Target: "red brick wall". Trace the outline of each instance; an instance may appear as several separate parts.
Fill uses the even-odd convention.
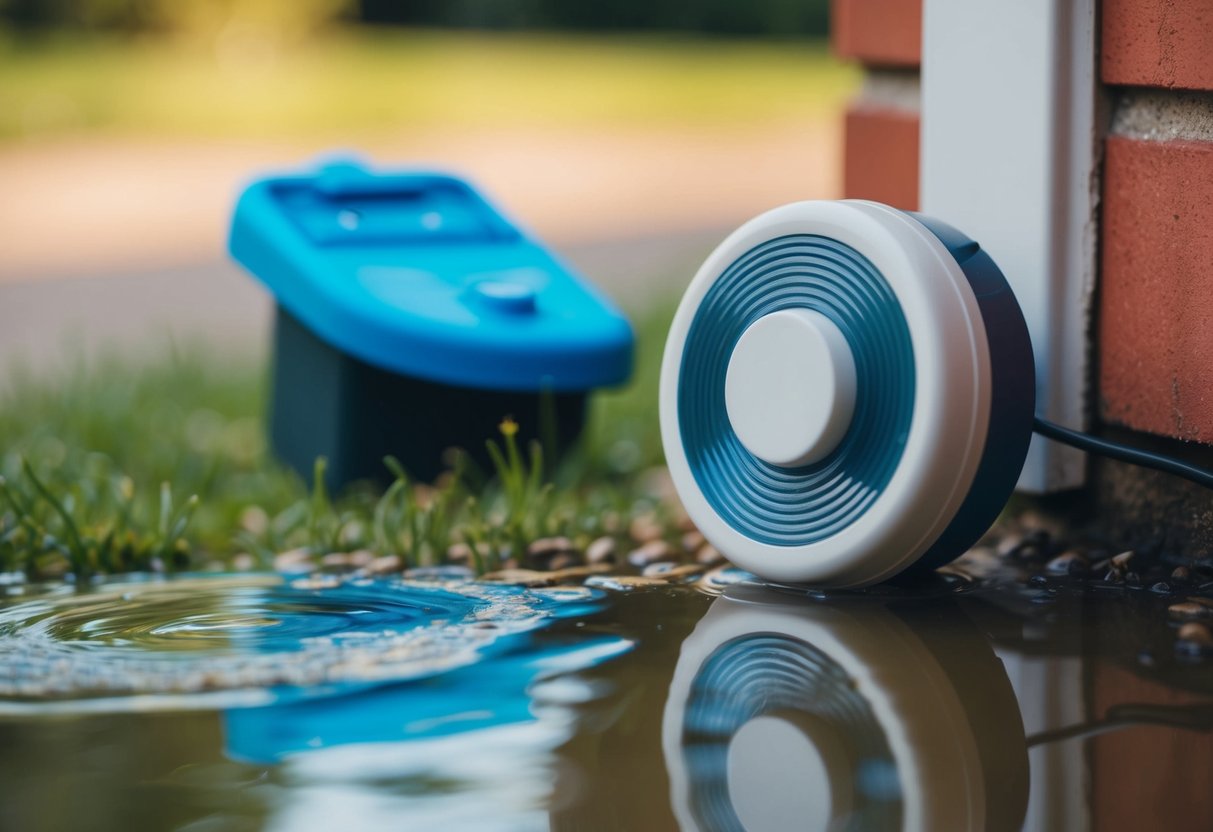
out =
[[[1100,376],[1101,406],[1103,418],[1136,429],[1187,440],[1213,441],[1213,142],[1177,140],[1153,141],[1111,135],[1106,143],[1100,317]]]
[[[1213,443],[1213,93],[1182,93],[1182,89],[1213,91],[1213,0],[1102,0],[1101,78],[1119,102],[1112,133],[1106,140],[1100,249],[1098,341],[1100,413],[1104,420],[1138,430],[1181,439]]]
[[[1205,90],[1213,89],[1213,3],[1208,0],[1102,0],[1102,51],[1101,74],[1105,83],[1113,84]]]
[[[907,209],[918,207],[919,116],[916,108],[903,102],[896,105],[861,94],[848,109],[845,121],[843,193],[845,197],[871,199]],[[840,57],[861,62],[870,70],[878,72],[892,69],[902,74],[915,72],[920,62],[921,32],[921,0],[832,0],[832,47]]]
[[[849,107],[845,119],[844,170],[844,195],[848,198],[870,199],[912,211],[918,207],[919,118],[917,113],[893,108],[856,102]]]
[[[886,66],[916,68],[920,65],[922,0],[831,0],[831,24],[832,44],[837,54],[846,58],[859,60],[870,66]]]
[[[1134,118],[1115,127],[1106,141],[1101,222],[1097,318],[1098,409],[1104,421],[1169,437],[1213,443],[1213,0],[1100,0],[1100,75],[1120,116],[1132,104]],[[877,94],[881,79],[912,77],[920,62],[922,0],[832,0],[832,44],[838,56],[864,64],[869,82],[849,107],[844,121],[844,196],[877,200],[910,210],[918,206],[919,115],[913,105]]]

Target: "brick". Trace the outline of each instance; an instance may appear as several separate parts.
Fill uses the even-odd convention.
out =
[[[1110,84],[1213,90],[1213,0],[1102,0],[1102,47],[1101,74],[1104,81]]]
[[[922,0],[831,0],[831,28],[833,48],[839,56],[859,60],[872,66],[916,67],[920,64],[922,32]]]
[[[845,121],[844,175],[843,189],[845,197],[876,200],[905,210],[914,210],[918,207],[919,116],[916,112],[858,104],[847,110]]]
[[[1213,442],[1213,141],[1151,141],[1113,135],[1106,142],[1099,318],[1100,406],[1103,419],[1138,430],[1186,440]]]

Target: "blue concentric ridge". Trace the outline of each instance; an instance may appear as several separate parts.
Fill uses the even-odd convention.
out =
[[[876,267],[853,247],[821,235],[796,234],[765,241],[743,254],[724,271],[702,299],[689,328],[683,350],[678,389],[678,423],[689,468],[709,506],[735,530],[756,541],[776,546],[800,546],[836,535],[863,515],[886,487],[901,460],[909,432],[915,396],[914,355],[908,323],[890,285]],[[856,406],[850,429],[830,456],[814,464],[792,468],[775,466],[747,452],[728,421],[724,392],[728,361],[740,336],[756,319],[791,307],[815,310],[835,322],[853,351],[857,376]]]
[[[688,693],[682,727],[681,745],[689,783],[689,802],[700,828],[740,832],[744,828],[733,807],[728,779],[729,742],[745,723],[758,716],[799,714],[826,725],[845,741],[852,768],[848,777],[855,785],[854,802],[844,829],[900,828],[903,814],[899,772],[886,735],[872,707],[842,666],[811,644],[776,633],[756,633],[740,636],[720,646],[701,666]]]

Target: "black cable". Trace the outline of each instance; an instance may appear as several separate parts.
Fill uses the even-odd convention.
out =
[[[1092,720],[1041,732],[1026,737],[1027,748],[1075,738],[1086,738],[1128,727],[1139,726],[1154,726],[1204,732],[1213,731],[1213,705],[1206,703],[1176,706],[1147,703],[1127,703],[1109,708],[1104,718]]]
[[[1093,436],[1034,417],[1034,431],[1049,439],[1063,443],[1087,452],[1101,455],[1112,459],[1171,474],[1185,479],[1213,490],[1213,471],[1188,464],[1179,460]]]

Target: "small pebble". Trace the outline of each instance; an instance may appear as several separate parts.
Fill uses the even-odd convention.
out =
[[[1172,586],[1167,581],[1159,581],[1150,586],[1150,591],[1159,594],[1170,594],[1173,590]]]
[[[557,554],[567,552],[574,549],[572,542],[566,537],[549,537],[533,541],[527,548],[527,556],[533,560],[544,560],[552,557]]]
[[[356,550],[347,553],[348,561],[354,566],[360,568],[367,568],[378,558],[374,552],[367,550]]]
[[[1208,625],[1197,622],[1189,622],[1182,625],[1178,632],[1178,636],[1179,640],[1198,645],[1203,648],[1213,647],[1213,632]]]
[[[681,565],[671,562],[652,563],[641,573],[646,577],[661,577],[668,581],[674,581],[701,574],[706,570],[706,566],[699,564],[685,564]]]
[[[1077,575],[1084,574],[1088,571],[1089,565],[1085,557],[1073,550],[1069,550],[1050,560],[1045,567],[1048,572],[1056,574]]]
[[[1049,551],[1050,535],[1046,531],[1038,529],[1022,534],[1009,534],[998,543],[996,550],[1000,557],[1013,557],[1021,559],[1035,559],[1047,555]]]
[[[365,568],[372,575],[377,575],[382,576],[401,572],[404,567],[404,563],[401,557],[395,554],[391,554],[373,559]]]
[[[726,565],[710,570],[696,583],[696,587],[711,594],[719,594],[727,587],[735,584],[756,581],[757,579],[751,574],[730,565]]]
[[[1051,537],[1048,532],[1041,529],[1037,529],[1027,533],[1020,544],[1012,553],[1014,557],[1025,560],[1032,560],[1045,557],[1049,554]]]
[[[616,555],[616,543],[614,538],[610,536],[602,536],[591,542],[586,550],[586,561],[592,564],[607,563],[614,563]]]
[[[557,583],[564,583],[574,581],[580,581],[590,576],[611,571],[612,567],[610,564],[593,564],[589,565],[578,565],[546,573]]]
[[[473,550],[471,546],[464,542],[458,542],[449,546],[446,555],[446,559],[449,563],[456,564],[466,564],[472,560]]]
[[[1112,557],[1111,562],[1114,568],[1126,570],[1129,564],[1137,554],[1134,550],[1126,550]]]
[[[1168,612],[1171,617],[1181,619],[1194,619],[1213,618],[1213,608],[1189,599],[1183,602],[1173,604],[1168,607]]]
[[[480,580],[490,583],[495,583],[515,585],[527,587],[550,586],[556,583],[556,573],[525,569],[513,568],[508,568],[486,574]]]
[[[1014,554],[1024,542],[1024,535],[1012,534],[1001,539],[996,548],[996,553],[1001,557],[1008,557]]]
[[[712,544],[704,544],[695,554],[695,561],[706,566],[716,566],[724,563],[725,559],[721,553]]]
[[[321,567],[328,571],[343,571],[355,569],[357,566],[349,553],[341,552],[333,552],[325,555],[320,559]]]
[[[667,466],[659,465],[646,470],[640,475],[639,482],[640,487],[643,492],[671,504],[676,503],[678,499],[677,492]]]
[[[995,572],[1003,568],[1003,564],[995,549],[984,546],[979,546],[970,549],[963,554],[956,563],[957,566],[971,574],[983,575]]]
[[[1189,582],[1191,579],[1191,571],[1189,567],[1185,566],[1179,566],[1174,569],[1171,574],[1171,579],[1176,582],[1182,584]]]
[[[592,577],[586,580],[585,585],[589,587],[594,587],[619,591],[632,591],[638,589],[668,586],[667,581],[658,578],[638,576],[601,575]]]
[[[629,525],[629,533],[634,542],[644,544],[658,540],[662,537],[663,529],[661,525],[653,514],[649,513],[636,516]]]
[[[578,566],[581,562],[580,558],[575,552],[566,551],[559,552],[548,559],[545,565],[547,569],[556,571],[565,570]]]
[[[687,532],[681,536],[681,544],[684,551],[688,554],[692,554],[696,552],[703,546],[706,541],[702,533],[696,530]]]
[[[1124,575],[1124,579],[1126,584],[1131,587],[1140,587],[1142,584],[1141,576],[1136,572],[1131,571]]]
[[[314,565],[314,558],[308,549],[298,548],[280,553],[274,557],[274,570],[280,572],[293,572],[310,571]]]
[[[638,568],[643,568],[651,564],[663,561],[677,560],[677,554],[671,545],[662,540],[653,540],[629,553],[627,559],[630,564]]]

